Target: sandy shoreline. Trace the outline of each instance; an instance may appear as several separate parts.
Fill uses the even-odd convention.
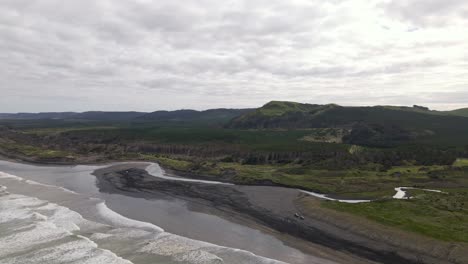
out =
[[[255,228],[266,228],[279,235],[287,234],[292,237],[297,237],[310,242],[296,243],[295,247],[305,250],[311,250],[310,245],[314,245],[312,251],[318,251],[340,263],[464,263],[457,260],[449,260],[454,256],[449,250],[452,245],[398,232],[393,235],[393,230],[379,230],[380,226],[371,224],[365,227],[360,225],[364,223],[356,223],[336,219],[342,217],[318,208],[311,210],[304,206],[304,202],[317,201],[315,198],[302,194],[297,190],[287,188],[263,186],[234,186],[191,183],[159,179],[148,174],[143,168],[144,164],[138,163],[133,166],[129,164],[113,166],[95,171],[98,181],[98,186],[102,192],[117,193],[141,197],[150,199],[165,196],[180,198],[205,208],[212,208],[209,213],[218,214],[241,222],[246,225],[255,225]],[[296,211],[306,216],[303,221],[294,216]],[[436,246],[440,252],[430,252]],[[405,245],[405,240],[416,245]],[[370,235],[366,232],[377,232]],[[197,210],[202,210],[197,206]],[[340,252],[334,254],[330,252]]]

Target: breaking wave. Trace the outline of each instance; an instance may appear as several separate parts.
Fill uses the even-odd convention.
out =
[[[63,205],[36,198],[32,191],[28,196],[10,193],[7,187],[0,185],[0,249],[0,262],[5,264],[16,263],[68,263],[91,264],[107,263],[124,264],[153,263],[216,264],[225,263],[278,264],[282,262],[258,256],[250,252],[216,245],[183,237],[166,232],[161,228],[150,223],[134,220],[123,216],[109,209],[103,200],[86,197],[88,207],[91,199],[95,208],[85,208],[94,213],[99,220],[88,220],[75,210]],[[0,172],[0,179],[13,180],[21,183],[24,188],[39,186],[45,190],[64,193],[79,199],[86,199],[65,188],[39,183],[6,173]]]

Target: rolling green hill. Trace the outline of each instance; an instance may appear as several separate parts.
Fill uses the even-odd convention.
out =
[[[463,109],[459,109],[451,111],[446,111],[445,113],[452,115],[462,116],[464,117],[468,117],[468,108],[461,108]]]
[[[267,148],[273,151],[294,151],[312,148],[319,143],[326,143],[328,149],[334,149],[335,144],[353,145],[377,148],[389,148],[413,145],[415,150],[425,145],[433,146],[439,149],[447,147],[460,149],[468,144],[468,117],[462,116],[468,109],[462,109],[448,112],[434,111],[422,106],[405,107],[399,106],[348,107],[331,104],[321,105],[279,101],[272,101],[257,109],[214,109],[202,111],[190,110],[166,111],[158,111],[150,113],[130,112],[106,112],[15,114],[0,115],[0,119],[7,117],[10,120],[0,120],[0,124],[8,128],[24,130],[28,134],[51,134],[69,139],[82,137],[86,140],[107,138],[103,141],[149,141],[159,144],[198,144],[217,145],[218,149],[227,148],[254,151]],[[272,139],[264,135],[276,135]]]
[[[345,143],[381,147],[393,146],[405,143],[423,142],[455,145],[468,143],[468,118],[442,112],[432,111],[426,108],[418,106],[412,107],[392,107],[386,106],[364,107],[345,107],[332,104],[326,105],[305,104],[273,101],[256,110],[233,119],[226,127],[237,129],[307,129],[328,128],[344,130],[350,132],[343,134],[342,141]],[[456,113],[461,115],[461,110]]]
[[[326,112],[337,108],[341,108],[340,106],[331,104],[327,105],[306,104],[291,102],[272,101],[257,109],[256,110],[240,116],[233,119],[227,126],[231,128],[252,129],[273,129],[277,128],[290,129],[301,128],[324,127],[313,121]]]

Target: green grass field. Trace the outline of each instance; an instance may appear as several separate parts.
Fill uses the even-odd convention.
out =
[[[457,242],[468,242],[468,188],[463,189],[452,189],[448,193],[444,194],[421,191],[413,192],[414,198],[409,200],[385,200],[366,203],[354,204],[350,204],[326,201],[322,202],[323,207],[332,209],[364,217],[382,224],[398,228],[441,240]]]
[[[393,196],[395,187],[408,186],[427,188],[444,188],[448,186],[455,187],[468,188],[468,171],[453,169],[449,166],[398,166],[385,171],[353,169],[343,170],[323,170],[298,164],[253,165],[230,162],[204,161],[193,161],[177,159],[158,155],[144,155],[142,159],[156,161],[164,167],[210,177],[214,180],[219,179],[227,172],[231,174],[230,180],[239,184],[253,184],[257,182],[268,181],[287,186],[311,190],[343,198],[358,199],[365,198],[378,199],[389,198]]]
[[[458,167],[468,167],[468,159],[460,158],[459,158],[454,162],[453,166]]]
[[[24,145],[7,143],[0,143],[0,148],[4,151],[12,153],[16,153],[23,156],[32,157],[37,157],[41,159],[65,158],[73,158],[73,155],[69,152],[64,151],[47,149],[43,149],[36,147],[28,145]]]

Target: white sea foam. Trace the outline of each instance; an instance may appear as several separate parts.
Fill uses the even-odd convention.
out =
[[[197,264],[220,264],[224,263],[223,259],[215,255],[205,251],[201,250],[192,250],[194,251],[185,252],[177,254],[173,257],[174,260],[184,262],[190,261],[190,263]]]
[[[101,217],[102,217],[108,222],[113,225],[123,227],[128,227],[148,229],[159,232],[165,231],[161,228],[157,226],[150,223],[130,219],[119,214],[113,211],[106,206],[105,202],[103,202],[96,205],[98,211]]]
[[[154,232],[129,228],[119,228],[108,232],[106,234],[100,233],[93,234],[90,238],[95,241],[99,241],[102,243],[114,243],[126,245],[127,250],[134,250],[136,254],[141,255],[170,257],[176,263],[180,262],[184,263],[199,264],[216,264],[220,263],[231,264],[243,263],[274,264],[281,264],[282,262],[258,256],[250,252],[242,250],[218,246],[210,243],[195,240],[164,232]]]
[[[97,248],[97,244],[82,236],[74,236],[71,241],[63,243],[59,243],[49,247],[43,247],[31,252],[28,252],[19,256],[2,259],[2,263],[7,264],[20,263],[24,264],[51,263],[68,263],[91,264],[131,264],[133,263],[120,257],[108,250]]]
[[[23,178],[17,176],[2,172],[0,172],[0,179],[10,179],[23,180]]]
[[[81,215],[65,207],[54,205],[56,204],[48,203],[47,204],[36,209],[38,211],[44,211],[49,212],[48,220],[54,223],[57,227],[62,228],[68,231],[76,231],[80,230],[79,225],[84,224],[85,221]]]
[[[143,247],[139,249],[139,252],[148,252],[153,253],[158,255],[169,256],[186,253],[208,247],[215,247],[217,246],[206,242],[198,241],[182,237],[168,233],[162,233],[157,236]]]
[[[234,184],[215,181],[201,180],[184,178],[180,177],[175,177],[167,175],[166,172],[157,164],[153,163],[147,167],[146,170],[152,176],[164,179],[176,181],[192,182],[197,183],[213,184],[224,185],[234,185]]]
[[[1,250],[0,254],[0,258],[5,257],[12,254],[17,254],[22,252],[28,249],[31,249],[44,243],[48,243],[59,240],[72,234],[66,231],[58,229],[53,223],[45,221],[34,221],[39,219],[32,218],[33,222],[29,224],[21,226],[25,228],[14,228],[15,233],[0,238],[0,246]]]
[[[87,221],[79,214],[65,207],[43,201],[36,198],[13,194],[0,196],[0,263],[4,264],[15,263],[68,263],[75,262],[81,264],[87,263],[92,264],[108,263],[119,264],[131,264],[131,262],[123,259],[110,251],[99,248],[97,244],[89,239],[75,233],[80,231],[80,225]]]
[[[50,187],[57,188],[69,193],[78,194],[78,193],[71,190],[67,189],[63,187],[53,185],[45,184],[30,180],[24,180],[24,182],[25,182],[32,185],[37,185],[46,187]]]
[[[79,194],[71,190],[67,189],[63,187],[52,185],[36,182],[37,181],[28,180],[18,176],[9,174],[4,172],[0,172],[0,179],[11,179],[24,182],[28,184],[35,185],[37,185],[47,187],[51,187],[59,189],[70,193],[77,194]]]

